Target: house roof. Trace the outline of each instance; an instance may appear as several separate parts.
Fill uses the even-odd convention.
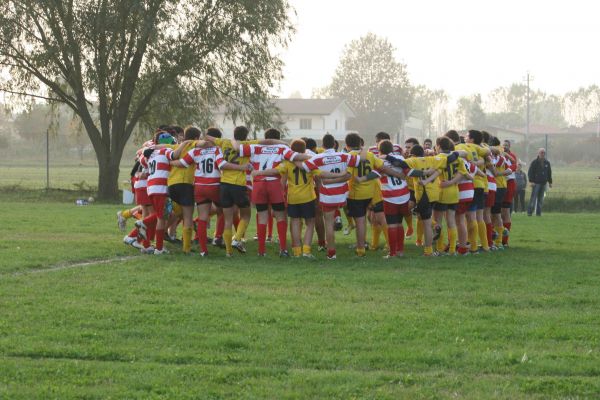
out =
[[[280,109],[282,114],[319,115],[329,115],[343,103],[346,102],[342,99],[335,98],[321,99],[293,99],[275,99],[274,102],[276,106]],[[350,109],[353,115],[355,113]],[[350,108],[347,104],[346,107]]]

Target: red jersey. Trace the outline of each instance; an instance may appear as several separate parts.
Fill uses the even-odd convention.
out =
[[[306,171],[312,171],[318,169],[322,171],[328,171],[338,173],[346,170],[350,167],[358,167],[360,160],[359,156],[347,153],[343,153],[337,152],[333,149],[328,149],[304,162],[303,166]],[[325,184],[320,185],[319,194],[319,200],[321,204],[331,207],[340,207],[345,205],[348,194],[349,187],[347,182],[339,182],[341,183]]]
[[[282,145],[269,145],[247,144],[242,146],[241,144],[239,153],[240,157],[249,157],[254,170],[263,170],[275,168],[284,160],[293,161],[297,154],[298,153],[292,151],[288,146]],[[259,175],[254,177],[254,182],[276,180],[281,179],[277,176],[263,176]]]
[[[196,148],[189,151],[184,157],[179,160],[186,167],[195,163],[196,167],[194,175],[194,185],[211,186],[215,186],[220,184],[220,170],[224,164],[225,161],[219,148],[215,146],[211,147],[205,148]]]
[[[389,176],[384,174],[380,178],[382,198],[386,202],[396,204],[403,204],[408,203],[410,196],[410,192],[408,187],[406,181],[400,178]],[[392,154],[392,157],[402,160],[405,159],[400,155]],[[384,166],[391,167],[391,165],[388,161],[384,161]]]

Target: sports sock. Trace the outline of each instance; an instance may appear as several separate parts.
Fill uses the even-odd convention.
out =
[[[336,249],[328,249],[327,251],[327,255],[328,257],[332,257],[336,255]]]
[[[273,222],[274,220],[273,215],[270,211],[268,215],[267,233],[267,237],[272,238],[273,236]],[[279,233],[279,228],[278,230],[278,235]]]
[[[341,215],[339,209],[336,209],[334,213],[334,218],[340,217]]]
[[[292,247],[292,252],[294,257],[300,257],[302,254],[302,247],[298,246],[296,247]]]
[[[419,219],[417,221],[417,235],[416,242],[423,244],[424,229],[423,226],[423,222]]]
[[[302,248],[302,253],[307,255],[310,254],[311,254],[311,246],[307,245],[303,245]]]
[[[266,237],[267,225],[265,224],[259,224],[257,225],[258,247],[258,253],[261,254],[265,254],[266,252],[266,245],[265,247]]]
[[[509,236],[504,236],[503,234],[502,243],[503,245],[507,245],[509,240]],[[511,226],[511,222],[505,222],[503,225],[509,232],[510,234]]]
[[[191,242],[192,238],[193,228],[189,227],[189,228],[184,227],[182,231],[182,249],[184,253],[190,253],[191,251]],[[206,246],[206,238],[204,238],[204,243]]]
[[[481,245],[484,250],[489,250],[489,246],[488,242],[486,224],[484,221],[477,221],[478,227],[478,232],[479,238]]]
[[[162,250],[163,248],[164,235],[165,231],[164,229],[156,229],[156,249],[158,250]]]
[[[436,249],[438,252],[442,252],[445,250],[446,242],[444,239],[445,239],[445,233],[443,229],[442,229],[440,233],[440,235],[436,242]]]
[[[232,230],[231,228],[225,228],[223,233],[223,237],[225,244],[226,248],[226,252],[227,254],[231,254],[233,253],[232,244],[232,239],[233,235]]]
[[[494,229],[497,234],[496,238],[494,242],[495,245],[498,246],[502,245],[503,237],[503,233],[504,227],[502,226],[495,226]]]
[[[452,255],[456,253],[457,241],[458,232],[456,227],[452,228],[448,228],[449,249],[449,255],[450,253]]]
[[[388,241],[389,251],[389,255],[392,256],[396,256],[397,250],[397,244],[398,240],[397,238],[398,232],[398,228],[396,227],[388,227],[387,232],[388,230],[389,243]]]
[[[215,229],[214,237],[217,238],[221,238],[223,235],[224,228],[225,224],[224,215],[223,216],[222,214],[217,217],[217,221]]]
[[[128,209],[126,210],[125,210],[121,212],[121,216],[126,219],[128,219],[132,217],[132,214],[130,210]]]
[[[356,254],[361,257],[366,255],[366,251],[364,247],[360,248],[357,247],[356,250]]]
[[[470,244],[470,250],[472,251],[476,251],[477,249],[478,228],[478,224],[477,221],[470,221],[472,222],[468,222],[468,240]]]
[[[424,255],[428,255],[426,256],[432,255],[432,246],[425,246],[424,249]]]
[[[318,241],[318,246],[320,247],[324,247],[326,246],[326,242],[325,240],[322,240]]]
[[[199,246],[202,252],[206,253],[207,251],[207,221],[200,220],[199,222],[198,220],[198,238]]]
[[[396,249],[397,253],[403,253],[404,251],[404,247],[405,233],[404,228],[401,224],[397,229],[397,236]]]
[[[285,219],[281,221],[277,221],[277,231],[279,239],[280,250],[286,250],[287,246],[287,220]]]
[[[491,246],[494,242],[492,238],[493,238],[494,227],[493,224],[489,223],[486,223],[486,230],[488,246]]]
[[[381,227],[378,225],[372,225],[372,232],[371,249],[374,250],[378,248],[379,246],[379,242],[381,230]]]
[[[388,228],[387,224],[381,226],[381,230],[385,238],[386,242],[386,245],[389,249],[389,244],[390,242]]]
[[[235,236],[235,240],[240,241],[241,241],[244,236],[249,222],[243,219],[240,219],[239,223],[238,223]]]
[[[138,236],[138,232],[137,228],[134,228],[128,235],[128,237],[136,237]]]

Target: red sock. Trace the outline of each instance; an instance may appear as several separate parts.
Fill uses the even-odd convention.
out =
[[[388,225],[388,232],[389,244],[388,242],[389,250],[389,255],[392,256],[396,256],[397,250],[397,237],[398,231],[397,227],[389,227]]]
[[[328,257],[332,257],[336,255],[336,249],[328,249],[327,252]]]
[[[339,209],[336,209],[334,213],[334,218],[341,217],[341,215]]]
[[[274,217],[273,219],[273,215],[270,210],[268,216],[267,237],[272,238],[273,234],[273,223]]]
[[[217,219],[215,235],[216,238],[222,238],[224,230],[224,223],[225,225],[224,219],[224,215],[222,214],[217,217]]]
[[[490,246],[493,244],[493,240],[492,238],[494,230],[493,224],[489,223],[490,224],[486,223],[487,237],[488,242],[488,246]]]
[[[318,241],[318,246],[320,247],[324,247],[326,246],[326,242],[325,240],[322,240]]]
[[[128,235],[128,237],[136,237],[138,236],[138,232],[137,228],[134,228]]]
[[[405,232],[404,228],[401,224],[397,229],[398,229],[397,234],[397,243],[396,248],[397,252],[399,252],[403,253],[404,249]]]
[[[156,249],[161,250],[163,249],[163,245],[164,235],[165,230],[163,229],[156,229]]]
[[[258,247],[258,253],[261,254],[265,254],[266,252],[265,244],[266,240],[266,235],[267,225],[265,224],[259,224],[257,225]]]
[[[240,219],[239,214],[235,213],[237,214],[234,214],[233,221],[234,226],[237,231],[237,229],[238,225],[240,221]]]
[[[287,220],[277,221],[277,228],[279,240],[280,250],[286,250],[287,248]],[[272,228],[272,223],[271,226]]]
[[[156,222],[157,218],[157,214],[155,213],[143,219],[143,223],[147,226],[152,223]]]
[[[207,247],[207,221],[203,221],[202,220],[198,221],[198,231],[197,229],[199,245],[202,252],[206,253],[208,252]]]
[[[511,222],[506,222],[502,225],[510,232],[511,226]],[[504,245],[508,244],[509,236],[503,236],[502,241],[503,245]]]

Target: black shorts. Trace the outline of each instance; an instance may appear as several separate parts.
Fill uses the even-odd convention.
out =
[[[287,213],[290,218],[300,218],[309,219],[315,217],[316,207],[316,200],[311,201],[306,203],[294,204],[288,204]]]
[[[168,187],[169,196],[171,200],[175,202],[181,206],[194,206],[195,202],[194,195],[194,184],[180,183],[179,184],[175,184]]]
[[[438,202],[437,202],[433,204],[433,210],[443,212],[450,210],[455,211],[456,209],[456,204],[445,204]]]
[[[432,214],[432,208],[433,204],[429,202],[428,196],[426,192],[424,192],[422,196],[418,202],[415,208],[417,212],[421,219],[422,220],[427,220],[431,218]]]
[[[500,214],[503,202],[506,192],[506,188],[498,188],[497,187],[496,192],[495,202],[491,209],[491,213],[494,214]]]
[[[371,202],[371,199],[363,199],[359,200],[353,199],[347,199],[348,216],[355,218],[365,217],[369,206]]]
[[[383,201],[381,201],[372,206],[372,208],[371,208],[374,213],[377,213],[384,212],[384,208]]]
[[[483,188],[475,188],[474,190],[474,194],[472,202],[469,211],[483,210],[485,207],[485,193]]]
[[[416,202],[415,191],[409,189],[410,194],[409,199],[409,201],[415,203],[416,205]]]
[[[247,187],[243,186],[226,183],[220,183],[220,203],[221,207],[226,208],[230,208],[234,206],[234,205],[240,208],[248,208],[250,205],[250,201],[248,195]]]

